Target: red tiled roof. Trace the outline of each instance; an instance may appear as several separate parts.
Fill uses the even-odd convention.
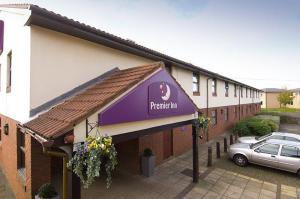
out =
[[[25,127],[33,131],[46,139],[54,139],[64,134],[77,123],[97,111],[129,89],[146,78],[149,75],[163,66],[162,61],[151,64],[118,71],[105,80],[97,83],[93,86],[89,88],[77,95],[56,106],[32,120],[24,124]]]

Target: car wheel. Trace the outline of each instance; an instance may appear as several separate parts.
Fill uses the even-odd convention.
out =
[[[235,155],[233,159],[236,165],[243,167],[247,165],[248,164],[248,160],[244,155],[238,154],[236,155]]]
[[[300,177],[300,168],[297,173],[298,177],[299,179]]]

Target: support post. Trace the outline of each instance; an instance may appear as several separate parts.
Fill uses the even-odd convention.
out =
[[[220,157],[220,142],[216,142],[216,155],[219,160]]]
[[[199,179],[199,164],[198,147],[198,143],[199,143],[198,139],[199,125],[199,121],[195,119],[193,122],[192,128],[193,146],[193,181],[194,183],[198,183]]]

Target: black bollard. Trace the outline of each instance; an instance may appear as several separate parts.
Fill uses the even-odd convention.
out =
[[[230,145],[234,144],[233,143],[233,135],[231,133],[230,138]]]
[[[227,153],[227,138],[225,136],[224,141],[224,152]]]
[[[220,157],[220,143],[218,142],[216,142],[216,155],[219,160]]]
[[[208,148],[208,156],[207,167],[211,167],[212,165],[212,148],[210,145]]]

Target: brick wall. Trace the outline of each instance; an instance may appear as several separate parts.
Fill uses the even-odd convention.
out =
[[[173,130],[173,155],[176,156],[180,155],[190,150],[192,145],[192,125],[186,125],[181,127],[175,128]]]
[[[2,131],[0,149],[0,164],[1,168],[7,179],[9,184],[15,195],[17,199],[26,199],[33,198],[36,193],[38,189],[43,183],[50,182],[50,170],[49,157],[47,157],[42,154],[41,145],[28,134],[25,135],[25,168],[26,166],[25,178],[26,179],[22,178],[17,169],[17,122],[7,117],[0,115],[2,123]],[[3,131],[3,127],[6,122],[9,126],[9,132],[6,136]]]
[[[118,167],[119,167],[133,173],[139,173],[140,166],[139,165],[139,157],[138,159],[139,153],[139,140],[137,139],[133,139],[131,140],[126,141],[119,143],[118,142],[115,146],[118,154]]]
[[[234,125],[235,123],[239,121],[239,105],[234,105],[232,106],[228,106],[212,108],[209,108],[208,115],[210,118],[211,116],[211,111],[216,110],[217,110],[217,124],[214,126],[210,126],[209,131],[209,139],[211,139],[219,135],[225,131],[231,129]],[[244,104],[240,106],[240,118],[243,119],[252,116],[260,111],[260,104]],[[225,117],[225,113],[224,109],[225,109],[228,108],[228,119],[226,122]],[[202,109],[201,112],[203,112],[205,116],[206,114],[206,109]],[[204,135],[204,139],[203,139],[199,142],[204,143],[206,139]],[[237,118],[234,111],[236,107],[237,113]]]
[[[156,165],[161,164],[163,160],[163,136],[162,132],[158,132],[150,135],[147,135],[139,138],[139,159],[142,156],[145,149],[148,148],[152,149],[153,153],[155,156],[156,161]]]

